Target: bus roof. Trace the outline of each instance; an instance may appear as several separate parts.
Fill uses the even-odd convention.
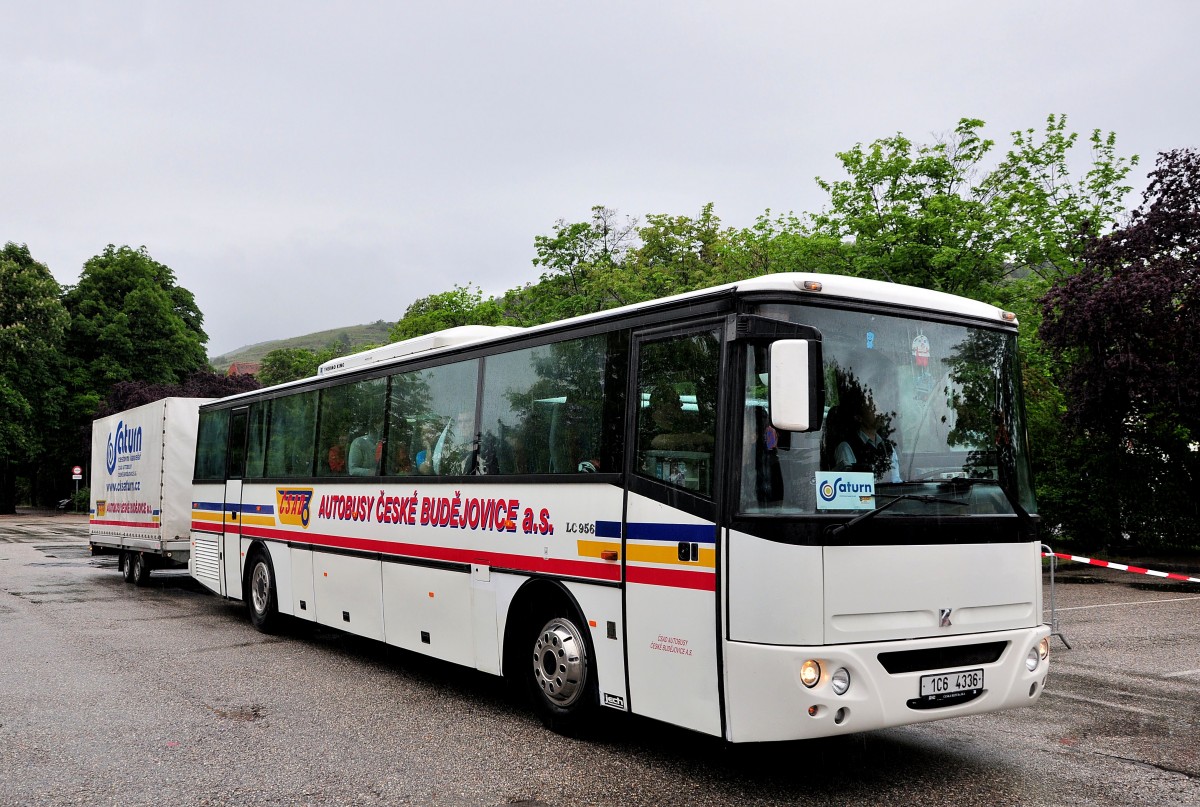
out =
[[[953,314],[1010,326],[1017,322],[1014,317],[993,305],[942,292],[863,278],[815,273],[780,273],[757,277],[584,315],[578,317],[530,327],[469,325],[451,328],[328,361],[318,367],[317,378],[347,372],[409,356],[490,341],[518,333],[536,333],[569,325],[580,325],[659,307],[667,307],[692,299],[733,292],[743,293],[776,292],[799,293],[823,298],[885,303],[930,312]],[[310,378],[278,385],[282,387],[299,385]]]

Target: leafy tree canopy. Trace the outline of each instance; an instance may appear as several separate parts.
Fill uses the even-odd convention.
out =
[[[492,299],[485,299],[481,289],[472,285],[460,286],[456,284],[452,290],[418,299],[409,306],[404,315],[393,328],[390,334],[391,341],[400,341],[452,327],[467,325],[498,325],[502,318],[498,304]]]
[[[1067,157],[1079,136],[1066,130],[1066,116],[1050,116],[1041,137],[1032,129],[1012,133],[1013,146],[995,168],[987,171],[985,161],[995,144],[981,135],[984,122],[963,118],[950,135],[931,144],[919,145],[900,134],[837,154],[849,178],[837,181],[817,180],[830,197],[829,210],[811,217],[808,232],[853,245],[840,256],[846,273],[975,296],[1014,270],[1058,276],[1073,271],[1087,237],[1114,225],[1129,187],[1122,183],[1137,159],[1116,156],[1114,134],[1091,133],[1092,165],[1080,179],[1072,178]]]
[[[332,349],[316,351],[305,348],[281,348],[269,352],[264,356],[257,378],[265,387],[314,376],[320,364],[336,356]]]
[[[95,417],[103,417],[170,397],[222,397],[255,390],[262,386],[254,376],[245,374],[235,374],[228,376],[206,369],[189,372],[180,384],[166,384],[136,381],[117,382],[102,403]]]
[[[1055,285],[1046,296],[1042,336],[1057,353],[1072,359],[1066,379],[1073,415],[1081,423],[1107,422],[1118,426],[1136,418],[1170,418],[1188,440],[1200,435],[1200,352],[1186,348],[1200,329],[1200,151],[1192,149],[1161,153],[1141,205],[1128,225],[1092,242],[1085,253],[1083,269]]]
[[[1078,272],[1057,282],[1045,297],[1041,335],[1061,365],[1070,432],[1089,448],[1093,494],[1088,500],[1095,529],[1107,537],[1127,536],[1146,545],[1193,546],[1200,519],[1194,492],[1200,480],[1200,456],[1194,447],[1200,434],[1200,354],[1188,348],[1200,325],[1200,151],[1189,149],[1161,153],[1142,202],[1127,225],[1089,243]]]
[[[17,469],[34,460],[44,447],[40,437],[47,432],[36,424],[49,422],[61,405],[59,353],[68,318],[59,298],[60,289],[46,265],[33,259],[27,246],[8,242],[0,252],[0,513],[12,513],[15,509],[15,474]]]
[[[104,252],[86,261],[79,284],[66,290],[63,301],[71,317],[67,343],[68,352],[75,364],[74,382],[81,390],[128,380],[178,384],[188,372],[208,367],[204,348],[208,338],[201,327],[203,318],[190,291],[176,284],[173,270],[151,258],[145,248],[107,246]]]

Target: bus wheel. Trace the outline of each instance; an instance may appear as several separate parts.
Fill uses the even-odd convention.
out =
[[[118,566],[126,583],[134,583],[134,578],[132,560],[133,553],[124,550],[120,551]]]
[[[571,617],[557,616],[545,623],[533,638],[528,680],[536,710],[546,727],[561,733],[572,733],[581,727],[588,713],[593,710],[597,702],[594,666],[591,660],[586,636]]]
[[[132,566],[131,581],[138,586],[143,586],[147,585],[150,574],[150,564],[143,553],[139,552],[133,552],[127,562],[127,566]]]
[[[261,632],[268,633],[273,631],[278,621],[277,594],[273,569],[269,558],[265,552],[258,550],[250,558],[246,601],[252,625]]]

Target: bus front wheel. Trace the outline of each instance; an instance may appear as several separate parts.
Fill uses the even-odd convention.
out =
[[[546,726],[560,733],[571,733],[579,729],[597,702],[595,673],[586,635],[571,617],[559,615],[544,623],[532,638],[531,656],[527,662],[527,682],[538,714]]]
[[[260,550],[251,555],[246,595],[246,601],[252,625],[261,632],[270,633],[275,629],[279,619],[277,604],[277,591],[273,569],[270,559],[264,551]]]

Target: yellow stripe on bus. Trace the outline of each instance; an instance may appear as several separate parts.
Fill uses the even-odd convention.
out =
[[[614,551],[619,553],[620,549],[620,543],[613,541],[578,540],[577,543],[579,557],[602,558],[602,551]]]
[[[678,547],[638,544],[630,543],[627,548],[627,560],[634,562],[664,564],[709,568],[715,568],[715,550],[710,547],[700,547],[697,561],[681,561],[678,557]],[[620,542],[611,541],[578,540],[577,544],[579,557],[600,558],[603,551],[620,552]]]
[[[272,516],[259,516],[244,514],[241,519],[243,524],[247,524],[261,526],[276,526],[276,519]]]
[[[192,519],[196,521],[200,521],[215,522],[219,523],[223,521],[223,516],[219,513],[214,513],[194,510],[192,513]]]
[[[698,561],[680,561],[678,555],[678,547],[674,545],[667,546],[640,544],[628,544],[627,549],[627,560],[634,562],[665,564],[707,568],[715,568],[715,549],[708,547],[699,548]]]

